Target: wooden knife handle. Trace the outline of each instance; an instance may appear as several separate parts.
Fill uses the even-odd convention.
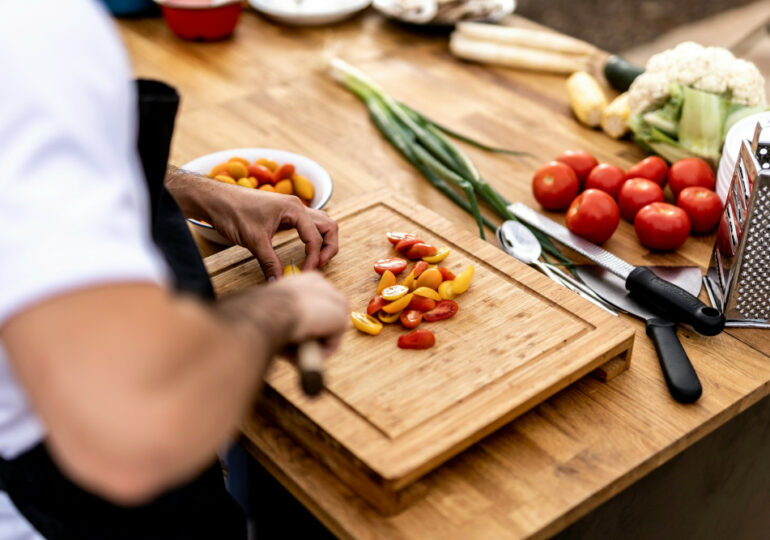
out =
[[[320,344],[314,340],[309,340],[299,344],[297,352],[298,360],[298,367],[300,371],[302,388],[306,395],[311,396],[317,396],[322,390],[324,386],[323,377],[323,353]]]

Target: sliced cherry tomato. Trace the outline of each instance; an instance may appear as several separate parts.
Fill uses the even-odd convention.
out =
[[[557,161],[563,163],[571,167],[575,172],[582,188],[589,173],[598,163],[595,157],[586,151],[577,149],[579,150],[567,150],[554,159]]]
[[[412,246],[419,243],[422,243],[422,240],[418,238],[413,236],[409,236],[399,241],[395,246],[396,251],[402,254],[406,252]]]
[[[686,158],[677,161],[671,165],[669,172],[669,185],[675,200],[678,198],[679,194],[684,188],[694,186],[699,186],[707,188],[711,190],[715,190],[715,174],[707,162],[699,158]]]
[[[678,249],[686,240],[689,234],[691,225],[687,213],[682,209],[664,202],[654,202],[640,209],[634,221],[634,229],[641,244],[651,249],[663,251],[672,251]]]
[[[378,294],[370,301],[367,307],[367,315],[374,315],[380,310],[388,303],[382,296]]]
[[[627,177],[632,178],[639,177],[648,179],[658,184],[661,188],[665,187],[667,180],[669,168],[665,160],[658,156],[651,156],[642,160],[630,168],[627,172]]]
[[[437,301],[441,299],[438,293],[435,289],[426,286],[422,286],[417,288],[412,292],[417,296],[425,297],[430,298]]]
[[[407,307],[413,297],[413,293],[409,293],[405,295],[383,307],[382,311],[389,314],[394,314],[399,312]]]
[[[394,245],[398,244],[399,241],[409,237],[417,238],[413,233],[400,232],[396,231],[386,232],[386,236],[389,242]]]
[[[441,298],[450,300],[454,299],[456,295],[453,290],[454,280],[444,281],[439,285],[438,292]]]
[[[704,187],[692,186],[684,189],[680,192],[677,201],[677,205],[687,213],[690,219],[692,232],[697,233],[703,233],[708,232],[715,228],[722,214],[722,202],[718,195],[713,191]]]
[[[400,314],[400,310],[392,314],[389,314],[381,310],[378,314],[379,319],[384,323],[389,324],[393,323],[399,320]]]
[[[406,295],[409,291],[408,287],[401,285],[394,285],[383,290],[381,294],[384,299],[390,301],[394,301]]]
[[[612,198],[616,198],[619,190],[626,179],[626,174],[621,168],[611,164],[606,163],[602,163],[593,168],[586,179],[585,185],[585,189],[599,189],[609,194]]]
[[[359,312],[352,312],[351,317],[353,325],[359,330],[365,333],[373,335],[379,334],[382,329],[382,324],[377,320],[367,314]]]
[[[598,244],[604,243],[612,236],[619,223],[619,208],[614,199],[607,192],[596,189],[587,189],[574,200],[566,214],[566,225],[570,231]]]
[[[428,269],[429,265],[427,262],[423,261],[417,261],[412,269],[412,273],[415,278],[419,277],[420,274],[427,269]]]
[[[471,279],[474,273],[474,269],[473,265],[469,265],[452,281],[451,290],[451,295],[454,296],[466,292],[470,285]]]
[[[440,262],[444,260],[450,253],[450,249],[446,247],[441,247],[435,254],[431,256],[423,257],[423,260],[431,264]]]
[[[274,183],[284,179],[291,179],[295,171],[294,165],[290,163],[282,164],[273,174]]]
[[[406,257],[412,259],[420,259],[424,257],[429,257],[436,254],[438,250],[435,246],[422,242],[420,242],[411,246],[406,252]]]
[[[396,280],[395,276],[393,272],[389,270],[385,270],[382,275],[378,283],[377,294],[381,294],[383,290],[384,290],[396,284]]]
[[[383,258],[375,262],[374,267],[375,272],[381,275],[387,270],[390,270],[395,275],[401,273],[406,267],[408,263],[404,259],[392,257],[393,258]]]
[[[557,211],[566,209],[578,193],[579,189],[579,183],[576,173],[571,167],[561,162],[553,161],[538,169],[532,179],[532,188],[534,197],[544,209]]]
[[[417,327],[421,323],[423,319],[423,315],[421,311],[414,309],[406,309],[400,313],[400,321],[402,325],[406,328],[411,329]]]
[[[432,347],[435,343],[435,336],[429,330],[416,330],[408,334],[403,335],[398,338],[398,347],[405,349],[426,349]]]
[[[444,281],[450,281],[455,279],[455,275],[452,272],[452,271],[447,268],[443,267],[438,267],[437,269],[442,275]]]
[[[424,314],[424,320],[427,322],[433,322],[450,318],[456,314],[459,308],[458,304],[452,300],[444,299],[439,301],[434,309],[429,311]]]
[[[434,268],[430,268],[432,269],[425,270],[416,281],[415,288],[426,287],[436,290],[442,281],[443,280],[441,272]]]
[[[409,304],[406,309],[418,310],[423,312],[432,310],[436,305],[436,301],[430,298],[414,294]]]
[[[642,207],[653,202],[660,202],[664,201],[664,196],[662,188],[655,181],[640,177],[627,180],[621,187],[617,195],[618,204],[621,216],[632,223],[636,214]]]

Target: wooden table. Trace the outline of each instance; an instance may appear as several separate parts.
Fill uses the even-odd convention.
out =
[[[600,132],[583,128],[573,120],[565,97],[564,77],[494,68],[460,62],[448,54],[445,35],[424,33],[390,23],[372,11],[334,27],[309,29],[281,27],[246,12],[233,40],[208,44],[182,42],[171,35],[161,19],[125,20],[119,24],[138,76],[160,78],[176,86],[183,97],[172,153],[172,163],[180,164],[199,155],[227,148],[254,146],[281,148],[309,155],[326,167],[336,182],[329,209],[358,194],[385,187],[407,195],[474,232],[474,221],[431,187],[378,135],[361,103],[326,74],[326,57],[336,54],[367,72],[394,96],[431,117],[484,141],[533,153],[535,159],[519,159],[467,150],[488,180],[508,198],[536,206],[529,187],[533,169],[566,148],[585,148],[602,160],[626,167],[643,156],[630,141],[614,142]],[[653,348],[640,321],[629,319],[637,331],[631,369],[608,384],[585,378],[450,461],[426,478],[428,495],[398,515],[384,519],[265,419],[255,414],[243,429],[254,456],[339,537],[482,538],[551,536],[628,487],[770,393],[770,336],[758,330],[731,330],[711,339],[682,328],[678,333],[703,383],[703,396],[695,405],[681,406],[668,396]],[[634,264],[708,264],[713,237],[691,237],[677,254],[655,255],[640,247],[629,224],[623,222],[606,247]],[[514,17],[512,24],[528,24]]]

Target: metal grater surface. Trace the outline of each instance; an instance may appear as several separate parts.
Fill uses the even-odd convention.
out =
[[[753,141],[743,140],[725,203],[710,264],[704,280],[711,303],[723,311],[727,320],[726,326],[770,328],[770,144],[759,143],[760,126],[758,124]]]

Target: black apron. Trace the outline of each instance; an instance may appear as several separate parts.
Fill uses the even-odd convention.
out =
[[[165,493],[147,504],[136,507],[124,507],[113,504],[84,490],[62,475],[44,445],[40,444],[11,461],[0,460],[0,489],[6,491],[21,514],[46,538],[61,539],[227,539],[245,540],[246,536],[246,521],[242,511],[225,490],[222,472],[218,461],[189,483]],[[179,96],[174,89],[160,82],[142,80],[137,83],[139,102],[139,124],[138,147],[150,195],[153,237],[172,270],[176,289],[210,300],[215,296],[204,266],[179,207],[163,184]]]

